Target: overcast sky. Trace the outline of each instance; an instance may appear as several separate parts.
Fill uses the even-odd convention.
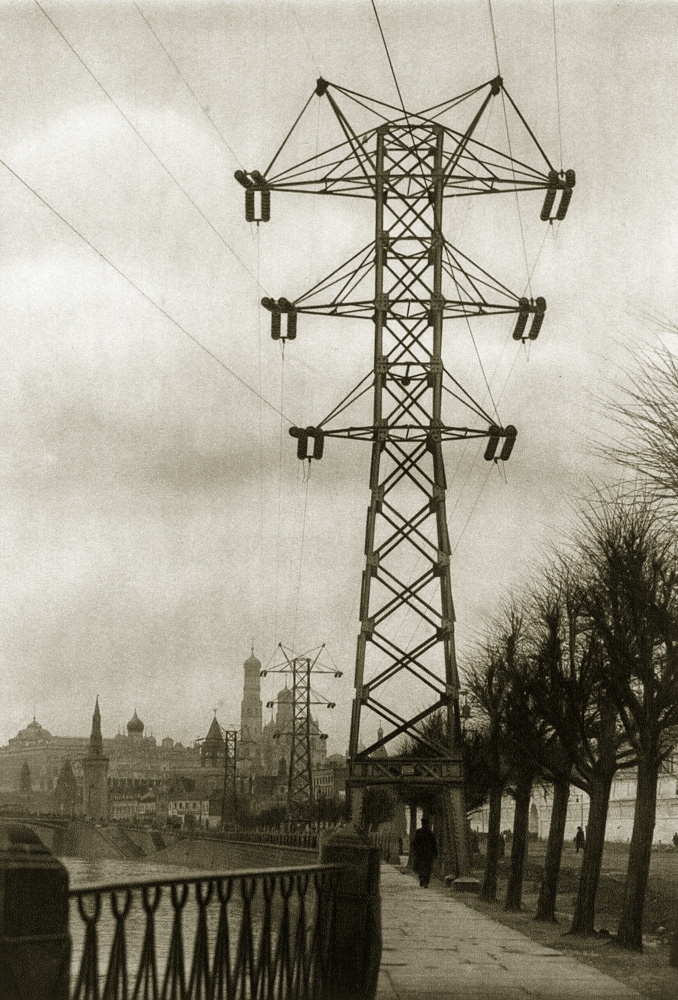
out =
[[[238,721],[244,661],[251,644],[265,665],[280,641],[301,651],[323,642],[345,677],[322,686],[339,707],[321,719],[334,750],[347,747],[370,446],[331,440],[306,484],[279,408],[295,423],[316,424],[371,366],[370,323],[345,333],[340,322],[302,316],[299,337],[282,358],[259,304],[262,294],[295,298],[371,239],[369,204],[273,193],[271,222],[258,228],[246,224],[235,168],[263,170],[314,87],[317,75],[395,104],[397,96],[370,2],[157,3],[4,2],[0,5],[0,264],[2,472],[1,557],[2,743],[35,715],[54,734],[86,734],[98,693],[105,736],[113,735],[137,709],[149,732],[188,741],[205,734],[215,706],[223,724]],[[532,289],[548,299],[547,320],[530,354],[507,338],[511,317],[485,321],[476,339],[503,422],[519,426],[519,440],[503,477],[479,458],[477,446],[448,445],[449,514],[460,661],[503,593],[570,524],[574,500],[597,470],[587,440],[604,426],[595,399],[621,356],[622,344],[649,336],[639,316],[651,310],[678,316],[675,152],[678,3],[555,2],[557,64],[551,2],[492,0],[498,52],[504,83],[554,161],[578,172],[569,216],[558,229],[540,224],[541,192],[522,199],[520,221],[512,195],[448,209],[447,237],[520,294],[533,264]],[[414,111],[467,90],[497,75],[488,0],[431,3],[382,0],[377,5],[405,103]],[[471,340],[460,326],[450,338],[446,361],[482,399],[484,385]],[[293,152],[301,157],[338,141],[325,105],[316,98]],[[246,388],[189,337],[195,338],[250,386]],[[499,105],[489,128],[505,127]],[[267,678],[264,701],[279,686]]]

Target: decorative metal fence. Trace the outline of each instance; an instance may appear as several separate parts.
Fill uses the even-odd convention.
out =
[[[272,870],[201,874],[161,880],[90,886],[71,890],[72,1000],[314,1000],[330,995],[328,969],[334,943],[335,899],[338,865],[316,865]]]

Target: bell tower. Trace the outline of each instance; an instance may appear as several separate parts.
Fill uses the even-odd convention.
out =
[[[250,657],[244,663],[244,684],[240,723],[241,733],[240,756],[244,759],[253,757],[255,748],[260,747],[262,736],[262,707],[260,678],[262,664],[256,657],[252,646]]]

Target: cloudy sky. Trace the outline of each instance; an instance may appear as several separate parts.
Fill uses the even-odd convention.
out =
[[[266,665],[280,641],[300,651],[323,643],[345,677],[322,688],[339,706],[322,720],[335,750],[346,748],[366,505],[369,446],[332,440],[306,483],[280,410],[295,424],[316,423],[371,367],[369,325],[352,330],[309,316],[283,360],[259,305],[262,294],[295,298],[371,239],[370,209],[347,200],[273,195],[272,221],[258,228],[246,223],[234,169],[264,169],[320,76],[395,104],[397,95],[370,2],[267,2],[0,2],[0,263],[2,472],[0,641],[3,691],[0,742],[14,735],[33,715],[55,734],[85,734],[98,693],[105,735],[113,735],[136,710],[154,734],[189,741],[205,733],[215,706],[223,723],[238,721],[243,662],[251,645]],[[504,478],[469,446],[448,446],[449,511],[460,662],[501,595],[571,523],[574,500],[599,472],[587,441],[606,430],[596,402],[627,344],[649,336],[642,314],[678,315],[675,151],[678,3],[492,0],[498,57],[505,84],[555,162],[577,169],[577,187],[567,219],[558,229],[540,224],[541,193],[523,199],[518,213],[513,196],[454,205],[445,219],[448,237],[519,293],[532,271],[532,288],[548,300],[547,322],[529,354],[506,337],[511,317],[486,322],[476,340],[503,422],[517,424],[520,436]],[[497,75],[488,1],[381,0],[377,5],[404,101],[416,111]],[[293,151],[301,158],[338,140],[326,107],[316,97]],[[480,397],[485,390],[472,343],[461,328],[450,337],[447,362]],[[499,106],[489,128],[505,127]]]

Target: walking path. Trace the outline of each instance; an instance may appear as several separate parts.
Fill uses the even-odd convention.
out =
[[[421,889],[416,879],[389,865],[383,865],[381,871],[383,949],[377,1000],[451,1000],[456,997],[477,1000],[530,1000],[536,998],[547,1000],[640,1000],[640,995],[612,978],[553,949],[546,947],[466,906],[453,890],[433,887]]]

